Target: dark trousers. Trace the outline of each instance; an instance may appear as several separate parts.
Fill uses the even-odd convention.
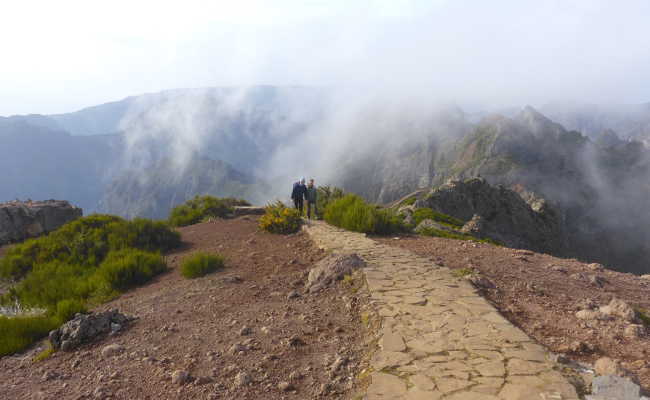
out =
[[[311,219],[311,215],[312,209],[313,207],[314,217],[315,218],[317,217],[316,212],[317,214],[316,203],[314,202],[309,202],[308,200],[307,205],[307,215],[309,219]]]
[[[295,208],[299,210],[302,217],[303,211],[303,199],[301,198],[295,198],[294,201]]]

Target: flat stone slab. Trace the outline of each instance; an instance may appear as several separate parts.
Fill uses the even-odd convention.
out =
[[[367,264],[364,272],[372,305],[382,324],[379,341],[380,350],[371,359],[372,375],[366,398],[370,400],[394,399],[399,400],[579,400],[576,391],[566,378],[556,371],[547,351],[535,343],[522,331],[508,321],[466,281],[453,276],[450,270],[405,250],[380,244],[359,233],[350,232],[330,226],[320,221],[313,221],[303,228],[321,248],[330,251],[356,252]],[[607,390],[603,383],[603,394]]]

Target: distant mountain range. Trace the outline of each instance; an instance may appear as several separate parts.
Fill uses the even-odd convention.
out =
[[[606,106],[549,104],[538,110],[528,107],[498,115],[486,115],[478,121],[455,106],[430,104],[425,100],[375,98],[360,92],[336,93],[329,89],[260,86],[249,88],[217,88],[176,90],[136,96],[67,114],[14,116],[0,119],[0,200],[65,198],[89,212],[102,211],[128,216],[165,217],[170,208],[197,194],[244,197],[257,204],[288,196],[293,181],[304,175],[316,177],[318,184],[331,183],[360,194],[373,201],[387,204],[416,189],[440,185],[450,178],[461,179],[480,175],[493,184],[501,184],[543,196],[561,211],[570,256],[602,262],[622,270],[650,272],[650,206],[647,201],[650,196],[650,105]]]

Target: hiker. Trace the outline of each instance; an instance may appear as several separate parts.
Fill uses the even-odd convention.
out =
[[[306,191],[305,198],[307,201],[307,215],[310,220],[311,217],[312,208],[314,213],[314,218],[317,218],[317,211],[316,207],[317,199],[317,189],[314,184],[314,179],[312,178],[307,186]]]
[[[304,214],[303,213],[303,208],[304,200],[306,193],[307,189],[305,185],[305,178],[301,178],[298,182],[294,183],[292,192],[291,197],[294,202],[295,207],[300,211],[300,215]]]

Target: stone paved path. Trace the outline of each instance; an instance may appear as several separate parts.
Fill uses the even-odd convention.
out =
[[[310,222],[305,228],[319,247],[336,252],[355,252],[369,264],[364,271],[373,306],[381,319],[381,332],[378,351],[371,360],[372,373],[366,399],[444,400],[557,400],[578,399],[575,389],[557,370],[557,365],[550,361],[548,352],[504,318],[465,280],[453,276],[448,268],[439,266],[406,250],[379,244],[362,234],[345,231],[320,222]]]

